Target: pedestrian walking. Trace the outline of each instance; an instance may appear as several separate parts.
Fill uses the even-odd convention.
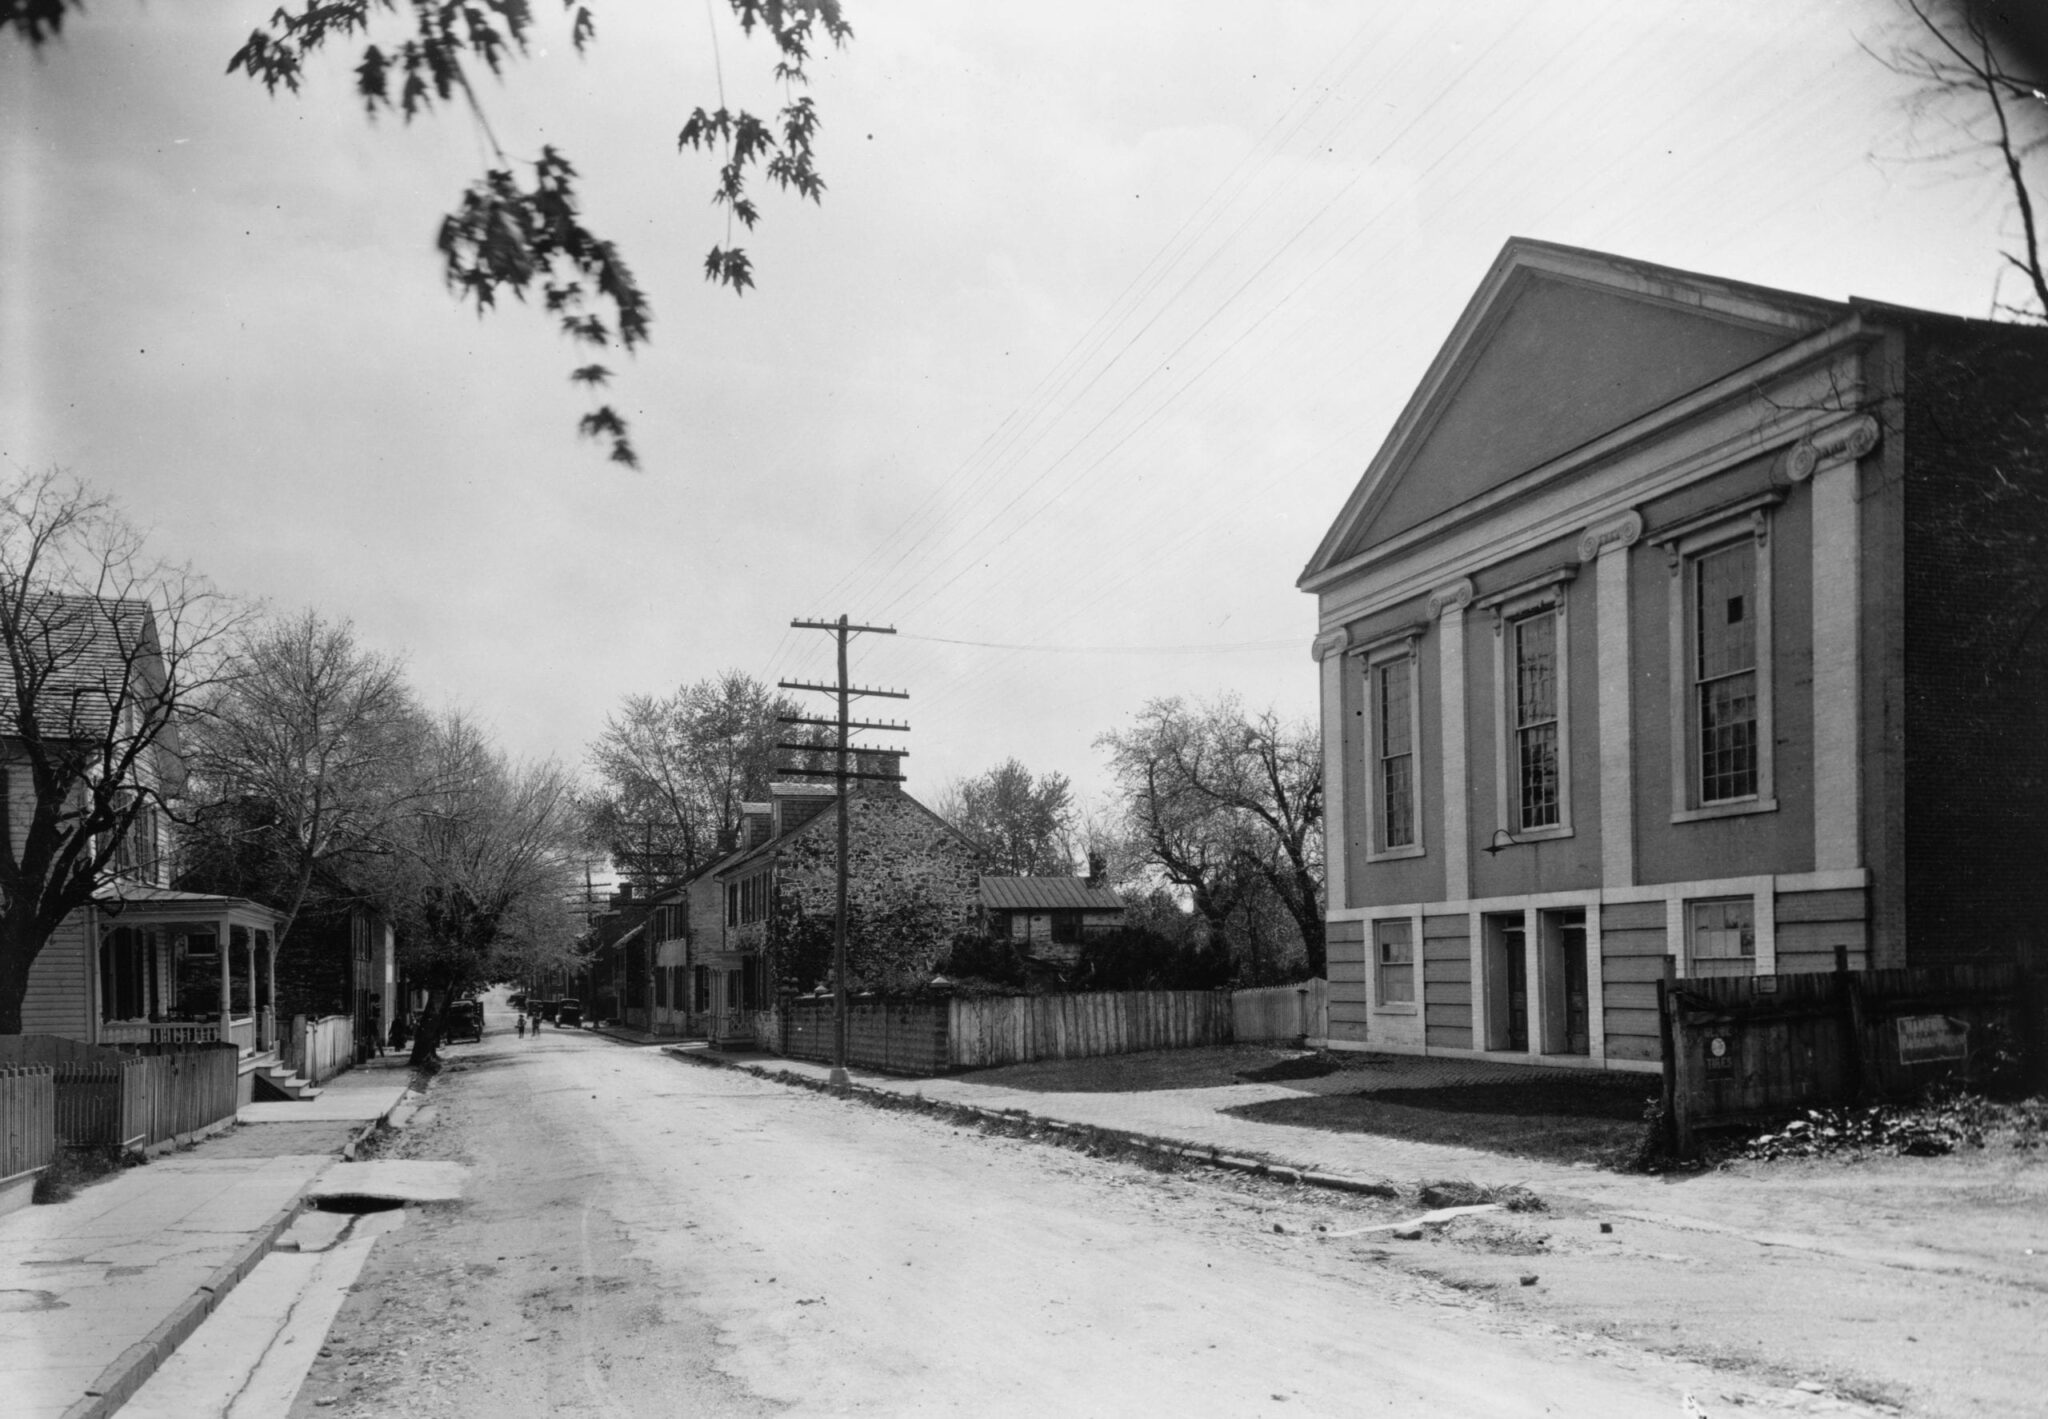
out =
[[[523,1012],[517,1017],[516,1026],[516,1033],[522,1040],[526,1035],[527,1031],[526,1026],[526,1018]]]

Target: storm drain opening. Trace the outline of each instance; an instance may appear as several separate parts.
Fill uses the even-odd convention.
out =
[[[311,1199],[310,1206],[319,1211],[357,1215],[391,1211],[401,1209],[407,1205],[404,1199],[387,1196],[342,1193],[338,1194],[325,1194]]]

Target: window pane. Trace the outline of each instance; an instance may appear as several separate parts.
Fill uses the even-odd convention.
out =
[[[1514,733],[1516,800],[1514,825],[1520,830],[1560,824],[1559,739],[1557,684],[1557,620],[1555,612],[1545,612],[1512,623],[1513,684],[1510,712]]]
[[[1412,663],[1405,658],[1379,666],[1380,693],[1379,698],[1380,753],[1383,757],[1404,754],[1410,752],[1412,729],[1410,710]]]
[[[1518,727],[1553,720],[1557,717],[1556,694],[1556,620],[1553,612],[1524,619],[1515,623],[1515,723]]]
[[[1690,911],[1690,974],[1697,976],[1750,975],[1754,970],[1755,942],[1753,901],[1747,897],[1691,903]]]
[[[1414,669],[1412,660],[1404,658],[1376,666],[1379,787],[1381,804],[1381,846],[1388,848],[1414,845],[1415,825],[1412,694]]]
[[[1387,847],[1408,846],[1414,842],[1414,813],[1411,757],[1404,755],[1382,761],[1383,845]]]
[[[1375,931],[1378,954],[1379,998],[1382,1003],[1413,1003],[1414,997],[1413,947],[1409,922],[1405,920],[1392,920],[1375,923]]]
[[[1519,778],[1520,828],[1532,828],[1557,825],[1560,821],[1559,766],[1556,723],[1550,723],[1516,731]]]
[[[1757,567],[1755,542],[1746,539],[1698,558],[1693,565],[1691,617],[1694,637],[1695,724],[1700,802],[1709,803],[1755,796],[1759,791],[1759,762],[1755,585]]]
[[[1731,673],[1755,669],[1755,621],[1753,616],[1756,544],[1748,539],[1700,557],[1695,564],[1695,611],[1697,679],[1703,682]]]

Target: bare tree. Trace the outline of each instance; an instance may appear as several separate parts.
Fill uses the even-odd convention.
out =
[[[1176,697],[1147,703],[1130,729],[1101,736],[1125,796],[1129,830],[1167,880],[1187,890],[1197,912],[1220,934],[1236,913],[1251,922],[1254,945],[1265,936],[1255,897],[1270,893],[1298,930],[1311,972],[1322,974],[1325,958],[1322,913],[1322,761],[1319,737],[1312,725],[1283,723],[1271,710],[1248,714],[1233,695],[1191,706]]]
[[[2015,248],[2003,252],[2004,260],[2028,282],[2031,304],[1995,302],[1995,309],[2008,317],[2033,321],[2048,320],[2048,278],[2029,170],[2048,152],[2048,66],[2044,66],[2044,48],[2048,48],[2048,22],[2040,14],[1983,0],[1899,0],[1910,15],[1903,37],[1875,56],[1892,71],[1918,83],[1913,102],[1916,116],[1935,118],[1962,138],[1963,150],[1987,153],[1996,163],[2010,189],[2020,226]],[[1942,148],[1937,156],[1957,157],[1957,149]]]
[[[149,557],[143,540],[105,496],[56,473],[22,476],[0,488],[0,820],[13,826],[0,836],[0,1034],[18,1034],[32,967],[59,925],[120,875],[161,880],[162,837],[158,825],[184,782],[178,739],[194,702],[217,681],[221,640],[238,619],[236,611],[193,572]]]
[[[329,623],[311,611],[251,627],[235,641],[228,676],[205,697],[190,737],[197,837],[217,837],[226,856],[256,859],[269,869],[266,894],[285,912],[275,940],[281,949],[318,876],[339,874],[353,858],[389,852],[406,815],[433,784],[420,773],[427,724],[409,689],[398,660],[361,647],[349,622]]]
[[[669,696],[629,696],[588,752],[602,786],[584,800],[586,819],[593,843],[604,847],[624,873],[650,883],[684,877],[711,861],[738,823],[741,802],[766,796],[778,740],[788,736],[779,716],[798,713],[800,707],[737,669],[680,688]]]
[[[401,959],[409,977],[430,992],[412,1055],[416,1066],[434,1062],[446,1006],[458,992],[485,984],[496,952],[569,894],[579,867],[575,803],[571,776],[555,762],[515,763],[489,743],[477,726],[457,714],[438,720],[428,737],[423,761],[430,788],[407,819],[385,893],[400,936]]]

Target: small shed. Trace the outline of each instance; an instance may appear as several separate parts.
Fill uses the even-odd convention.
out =
[[[1037,947],[1070,947],[1076,951],[1085,939],[1123,926],[1125,906],[1116,893],[1087,879],[1064,876],[1032,877],[982,876],[978,895],[985,929],[989,935]],[[1033,950],[1032,954],[1058,954]]]

